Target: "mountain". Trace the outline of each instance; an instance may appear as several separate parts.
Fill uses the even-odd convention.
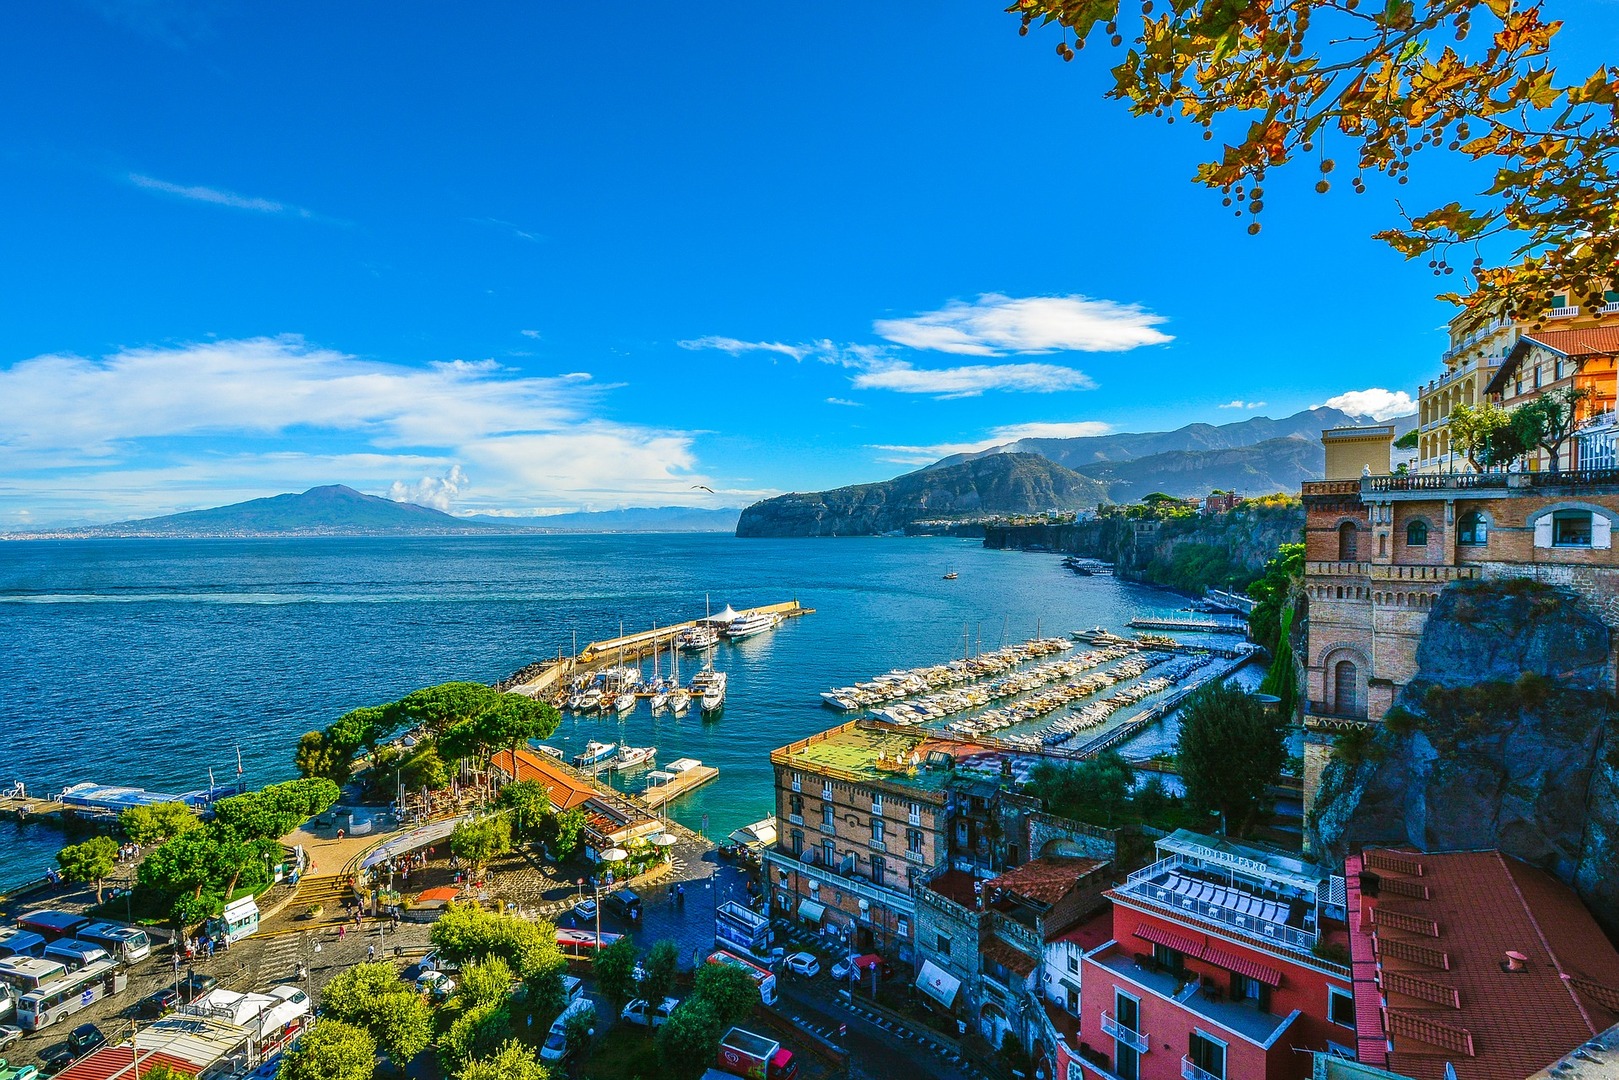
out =
[[[643,507],[520,518],[473,515],[455,520],[514,526],[520,525],[536,531],[553,532],[731,532],[735,529],[740,512],[738,508],[711,509],[676,506]]]
[[[311,536],[434,535],[476,535],[531,531],[523,528],[468,521],[422,506],[366,495],[342,485],[330,485],[295,494],[285,494],[219,507],[106,525],[54,530],[30,535],[37,537],[78,538],[145,537],[191,538]]]
[[[735,533],[740,537],[853,536],[881,534],[898,530],[917,520],[999,514],[1040,513],[1051,507],[1070,508],[1092,506],[1106,498],[1106,486],[1035,454],[1007,452],[946,467],[924,469],[881,482],[850,486],[825,492],[787,494],[753,504],[742,511]]]
[[[1293,437],[1270,439],[1253,445],[1213,450],[1163,452],[1140,458],[1095,463],[1080,467],[1077,471],[1107,486],[1109,502],[1131,503],[1150,493],[1159,491],[1180,497],[1203,496],[1214,490],[1234,490],[1250,496],[1282,492],[1298,492],[1302,480],[1321,477],[1325,467],[1325,453],[1319,441]]]
[[[1075,470],[1094,463],[1133,460],[1167,453],[1224,450],[1260,444],[1284,438],[1300,438],[1319,445],[1319,433],[1326,428],[1374,423],[1369,418],[1358,418],[1334,408],[1318,407],[1277,420],[1266,417],[1255,417],[1225,425],[1191,424],[1168,432],[1122,433],[1088,437],[1023,439],[968,454],[953,455],[939,460],[932,468],[950,467],[963,461],[1001,453],[1036,453]],[[1398,436],[1415,425],[1415,414],[1393,419]]]

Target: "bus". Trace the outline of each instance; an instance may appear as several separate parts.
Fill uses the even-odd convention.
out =
[[[95,961],[80,970],[53,980],[21,997],[17,1004],[17,1021],[26,1031],[38,1031],[91,1005],[94,1001],[123,991],[127,985],[127,976],[112,960]]]
[[[73,937],[76,930],[89,924],[91,920],[83,916],[58,910],[41,910],[24,914],[17,919],[18,925],[24,929],[41,935],[48,941]]]
[[[66,976],[69,970],[64,963],[50,959],[39,959],[27,957],[9,957],[0,960],[0,984],[9,987],[13,996],[20,996],[37,989],[47,983]]]
[[[150,956],[150,942],[145,930],[103,922],[88,925],[77,930],[74,935],[74,939],[104,948],[114,959],[133,964]]]
[[[734,901],[727,901],[716,910],[716,946],[734,951],[759,957],[768,957],[773,938],[768,918]]]
[[[18,928],[0,929],[0,958],[11,957],[32,957],[37,958],[42,956],[47,943],[46,939],[39,934]]]
[[[734,953],[722,949],[714,952],[707,959],[708,963],[729,965],[743,970],[752,978],[759,990],[762,1002],[767,1006],[774,1006],[777,1000],[776,985],[776,978],[774,974]]]

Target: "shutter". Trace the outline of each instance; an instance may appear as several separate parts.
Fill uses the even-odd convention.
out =
[[[1599,514],[1593,514],[1592,527],[1592,548],[1597,549],[1612,549],[1612,522],[1607,518]]]
[[[1534,529],[1534,547],[1539,548],[1548,548],[1552,547],[1553,529],[1553,518],[1549,513],[1536,521]]]

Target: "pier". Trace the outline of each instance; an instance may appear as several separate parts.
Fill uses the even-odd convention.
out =
[[[623,661],[638,661],[666,649],[681,632],[707,622],[707,618],[699,618],[587,644],[577,655],[533,664],[496,684],[497,689],[537,697],[553,691],[575,674]],[[814,614],[813,610],[803,606],[796,600],[740,610],[739,615],[773,614],[785,619]]]
[[[1131,628],[1187,632],[1245,633],[1247,628],[1245,621],[1237,618],[1225,619],[1214,619],[1149,618],[1137,617],[1129,620]]]
[[[718,768],[698,764],[680,772],[667,782],[650,786],[636,798],[649,810],[655,812],[674,800],[717,778],[719,774]]]

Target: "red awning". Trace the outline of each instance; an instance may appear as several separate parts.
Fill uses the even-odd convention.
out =
[[[1151,943],[1164,946],[1193,957],[1202,955],[1203,945],[1195,939],[1154,923],[1144,923],[1137,926],[1134,931],[1135,936]]]
[[[869,970],[882,962],[881,957],[876,954],[866,954],[855,958],[855,964],[861,970]]]
[[[1274,988],[1280,986],[1283,974],[1278,970],[1234,953],[1225,951],[1211,944],[1203,949],[1200,955],[1202,960],[1261,982]]]

